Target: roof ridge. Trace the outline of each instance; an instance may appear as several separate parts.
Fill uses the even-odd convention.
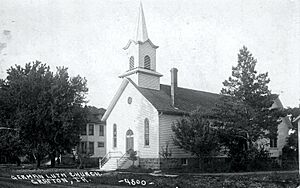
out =
[[[211,94],[220,95],[220,94],[207,91],[198,90],[184,87],[177,87],[177,88],[189,90],[200,92],[208,93]],[[159,84],[162,85],[166,86],[171,87],[170,85],[164,84]]]

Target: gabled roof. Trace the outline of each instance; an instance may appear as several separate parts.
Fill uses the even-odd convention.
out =
[[[300,114],[296,119],[295,118],[293,122],[296,122],[300,120]]]
[[[120,97],[127,86],[129,82],[154,106],[158,112],[161,112],[165,114],[176,115],[183,115],[188,114],[192,111],[198,109],[196,108],[200,107],[208,109],[212,109],[220,96],[218,94],[201,91],[178,87],[176,95],[176,104],[174,108],[171,104],[170,86],[161,84],[160,86],[160,90],[157,90],[139,87],[129,78],[125,77],[122,82],[117,92],[113,98],[107,110],[103,116],[102,121],[106,121],[110,114],[113,109],[117,103]]]
[[[176,94],[176,103],[174,108],[171,104],[171,94],[170,96],[171,89],[169,85],[165,85],[161,84],[160,86],[160,90],[155,90],[151,89],[143,88],[136,86],[137,88],[150,103],[160,112],[168,114],[187,114],[192,111],[197,109],[199,107],[209,109],[213,108],[215,104],[220,96],[219,94],[212,93],[185,88],[177,87]]]

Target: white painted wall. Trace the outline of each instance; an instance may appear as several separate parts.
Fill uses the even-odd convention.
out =
[[[130,83],[129,83],[123,92],[115,106],[111,112],[106,122],[107,129],[107,151],[121,151],[124,155],[126,148],[126,133],[128,129],[132,130],[134,134],[134,150],[137,150],[139,157],[144,158],[159,158],[158,150],[159,146],[158,119],[158,112],[148,100]],[[144,146],[144,122],[145,118],[149,118],[150,146]],[[115,149],[113,146],[113,124],[117,124],[117,146]],[[132,103],[128,105],[128,97],[132,97]]]

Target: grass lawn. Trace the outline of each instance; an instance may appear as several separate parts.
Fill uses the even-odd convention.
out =
[[[197,187],[214,188],[219,187],[230,188],[234,187],[239,188],[246,188],[251,187],[256,188],[261,187],[278,188],[276,187],[289,188],[287,187],[295,188],[299,182],[299,178],[298,173],[294,172],[283,173],[258,174],[252,175],[241,175],[233,174],[228,176],[220,175],[180,175],[176,177],[154,176],[147,173],[142,173],[108,172],[106,173],[95,171],[91,169],[60,169],[56,168],[52,169],[25,169],[0,167],[0,187],[16,188],[29,187],[82,187],[86,188],[125,187],[167,187],[174,188]]]

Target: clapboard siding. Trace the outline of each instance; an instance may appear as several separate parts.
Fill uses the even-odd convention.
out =
[[[171,158],[186,158],[191,157],[191,154],[182,149],[181,149],[177,146],[175,146],[172,138],[174,135],[174,134],[172,130],[172,124],[174,123],[181,118],[181,116],[165,115],[163,114],[159,116],[159,122],[160,126],[159,127],[159,131],[160,135],[159,136],[159,140],[160,148],[165,147],[167,143],[169,144],[169,148],[172,150],[172,154]]]
[[[138,84],[140,88],[141,87],[152,89],[159,90],[160,88],[160,79],[161,78],[157,77],[151,75],[145,74],[139,74],[138,80]]]
[[[131,129],[134,134],[134,150],[137,150],[139,157],[144,158],[159,158],[158,150],[159,146],[158,125],[158,112],[148,100],[130,83],[129,83],[123,92],[108,118],[106,123],[107,127],[107,151],[120,151],[124,154],[126,150],[126,134],[127,130]],[[144,145],[144,123],[145,117],[149,119],[150,146],[146,147]],[[117,148],[113,148],[113,124],[117,124]],[[128,105],[128,97],[132,97],[132,103]]]

